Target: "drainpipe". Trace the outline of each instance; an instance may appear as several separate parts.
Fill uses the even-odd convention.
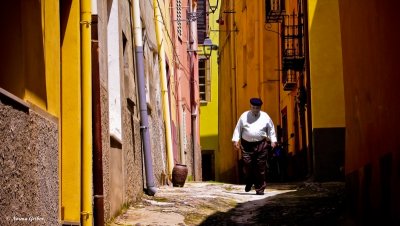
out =
[[[307,116],[307,120],[308,126],[307,124],[308,145],[308,168],[309,172],[308,173],[311,178],[313,178],[315,170],[314,165],[314,156],[313,143],[312,126],[311,95],[311,85],[310,80],[311,82],[310,73],[309,48],[309,24],[308,1],[304,1],[304,25],[305,23],[304,30],[304,41],[305,45],[304,47],[305,51],[304,55],[305,55],[306,75],[306,79],[307,101],[307,108],[306,112]]]
[[[172,180],[172,172],[174,165],[173,159],[172,140],[171,136],[170,109],[167,85],[166,71],[165,56],[165,52],[162,35],[161,23],[162,19],[160,10],[157,0],[153,0],[154,10],[154,18],[156,29],[156,36],[157,40],[159,61],[161,82],[161,88],[163,108],[163,114],[165,126],[166,140],[167,150],[168,172],[168,178]]]
[[[92,47],[91,51],[92,57],[92,102],[93,144],[93,211],[94,225],[104,226],[104,201],[103,178],[103,163],[102,158],[103,154],[102,145],[102,132],[101,107],[99,65],[99,56],[98,51],[99,47],[98,36],[98,14],[94,11],[96,10],[96,6],[92,0],[92,29],[91,33],[92,37]]]
[[[143,139],[144,154],[145,162],[145,169],[147,190],[146,191],[148,195],[153,196],[156,192],[154,181],[151,151],[149,129],[148,124],[148,118],[146,97],[145,88],[145,83],[143,55],[142,28],[141,26],[140,9],[139,0],[133,0],[131,5],[133,13],[133,22],[135,45],[136,65],[138,77],[137,78],[138,84],[139,100],[139,104],[141,120],[141,126],[140,126]]]
[[[92,201],[93,197],[92,190],[92,120],[92,108],[91,95],[92,91],[91,76],[91,0],[81,0],[80,4],[81,16],[81,60],[82,105],[82,153],[81,192],[81,214],[82,216],[81,221],[83,226],[89,226],[93,225],[93,220]]]
[[[197,179],[196,170],[196,166],[197,140],[197,106],[195,94],[196,88],[194,66],[194,58],[193,45],[194,41],[193,32],[195,31],[194,26],[194,21],[190,20],[189,29],[189,50],[190,48],[189,57],[190,70],[191,90],[191,120],[192,138],[193,160],[193,177],[195,181]],[[189,3],[189,12],[193,14],[193,4],[192,0],[190,0]]]
[[[234,96],[234,100],[232,104],[232,109],[234,109],[233,114],[233,120],[232,125],[235,125],[238,117],[241,113],[237,112],[239,111],[238,107],[239,105],[238,88],[236,64],[236,36],[235,13],[231,13],[230,18],[229,27],[230,45],[230,57],[231,75],[233,79],[232,84]],[[238,166],[238,164],[236,164],[235,169],[236,178],[236,182],[239,182],[238,177],[239,179],[239,174],[240,170]],[[235,11],[235,1],[230,1],[229,4],[229,8]],[[235,158],[234,161],[238,162],[241,157],[241,152],[237,152],[236,160]]]
[[[177,104],[179,116],[178,118],[179,122],[179,127],[180,147],[180,156],[181,164],[186,165],[186,160],[184,144],[184,137],[186,132],[184,129],[183,121],[185,120],[183,117],[183,106],[181,84],[180,86],[181,74],[178,68],[176,75],[177,73],[177,88],[178,102],[178,106]]]

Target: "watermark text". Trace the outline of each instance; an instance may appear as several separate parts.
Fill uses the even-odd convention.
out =
[[[29,222],[40,221],[44,221],[44,218],[43,217],[35,216],[23,217],[17,216],[13,216],[13,221],[24,221]]]

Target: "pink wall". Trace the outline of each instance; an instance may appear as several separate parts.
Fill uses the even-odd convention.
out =
[[[175,76],[177,76],[176,81],[181,94],[180,99],[186,113],[185,119],[187,143],[186,148],[187,154],[186,154],[188,162],[192,162],[193,152],[191,143],[192,137],[192,131],[191,122],[192,118],[191,105],[191,95],[192,81],[190,76],[194,76],[195,90],[195,97],[197,108],[199,108],[198,74],[198,61],[196,52],[188,51],[190,49],[189,30],[189,23],[186,11],[189,10],[189,0],[182,0],[182,19],[181,23],[182,27],[182,35],[178,36],[177,28],[178,24],[176,15],[176,1],[172,1],[173,29],[174,30],[172,39],[174,40],[176,54],[174,57]],[[192,46],[192,51],[197,49],[196,37],[197,35],[196,26],[193,27],[194,42]],[[199,131],[197,126],[196,131],[197,131],[196,143],[199,145]],[[191,73],[191,68],[190,64],[192,61],[193,75]],[[174,159],[179,159],[179,156],[174,156]],[[191,60],[190,57],[191,53],[194,53]],[[177,102],[180,101],[178,96]],[[197,117],[197,125],[199,117]],[[189,169],[189,174],[191,173]]]

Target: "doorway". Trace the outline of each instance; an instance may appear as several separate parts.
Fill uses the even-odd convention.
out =
[[[205,181],[215,181],[215,157],[214,150],[202,150],[202,180]]]

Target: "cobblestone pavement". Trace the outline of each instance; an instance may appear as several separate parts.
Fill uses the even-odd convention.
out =
[[[344,217],[344,182],[312,183],[305,182],[282,184],[269,184],[264,195],[256,195],[254,189],[249,192],[244,192],[244,185],[239,185],[209,182],[188,182],[182,187],[162,186],[153,197],[144,195],[140,201],[131,205],[128,209],[108,225],[114,226],[121,225],[132,225],[139,226],[152,225],[156,226],[165,225],[270,225],[350,225],[354,224]]]

